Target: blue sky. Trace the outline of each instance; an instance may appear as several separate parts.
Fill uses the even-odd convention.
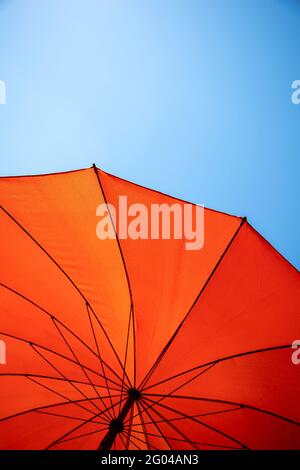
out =
[[[136,182],[191,201],[238,215],[247,215],[250,222],[296,266],[300,268],[300,189],[300,107],[291,103],[291,83],[300,77],[300,1],[295,0],[44,0],[0,0],[0,80],[5,80],[7,89],[6,105],[0,105],[0,175],[41,173],[87,167],[94,162],[105,170]]]

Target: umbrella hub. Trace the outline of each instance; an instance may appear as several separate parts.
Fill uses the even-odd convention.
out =
[[[133,398],[134,401],[138,401],[139,400],[141,396],[141,392],[137,389],[133,388],[130,388],[128,391],[128,396]]]
[[[138,401],[141,397],[141,393],[138,389],[130,388],[127,392],[127,398],[124,404],[117,417],[117,418],[112,419],[109,425],[109,429],[99,445],[98,450],[110,450],[118,434],[124,432],[124,421],[127,415],[134,405],[134,403]]]
[[[124,428],[124,424],[122,420],[116,418],[116,419],[111,420],[110,424],[109,425],[109,430],[115,433],[119,433],[123,432]]]

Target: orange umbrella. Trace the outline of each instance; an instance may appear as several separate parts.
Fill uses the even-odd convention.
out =
[[[110,204],[109,214],[113,223],[112,207],[118,211],[119,196],[125,196],[129,208],[139,203],[150,210],[153,204],[184,205],[182,201],[110,175],[94,167],[88,169],[40,176],[6,177],[0,179],[1,227],[1,306],[0,325],[2,352],[5,351],[5,364],[0,364],[0,447],[5,449],[300,449],[300,366],[293,364],[291,344],[299,337],[300,323],[299,273],[244,219],[204,208],[204,244],[200,250],[187,250],[183,238],[162,239],[118,236],[101,240],[96,236],[99,204]]]

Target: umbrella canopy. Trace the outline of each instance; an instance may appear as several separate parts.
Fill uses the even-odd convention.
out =
[[[0,284],[0,327],[3,362],[0,367],[0,448],[5,449],[278,449],[300,448],[300,366],[293,364],[291,346],[300,334],[299,274],[245,219],[204,208],[204,244],[200,250],[187,250],[183,238],[160,239],[117,236],[101,240],[96,236],[97,206],[108,203],[118,211],[119,196],[126,196],[128,205],[141,204],[150,209],[152,204],[185,205],[182,201],[110,175],[94,167],[87,169],[48,175],[0,178],[1,275]]]

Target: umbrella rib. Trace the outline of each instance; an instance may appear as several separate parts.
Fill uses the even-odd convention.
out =
[[[88,399],[88,397],[72,382],[55,366],[46,358],[44,357],[42,353],[37,350],[33,345],[31,345],[32,349],[48,364],[59,374],[78,392],[85,398]],[[92,405],[97,409],[100,411],[101,411],[99,407],[93,403],[91,402]]]
[[[156,395],[161,397],[160,399],[155,402],[153,402],[153,405],[158,404],[165,399],[171,396],[172,394],[172,398],[175,398],[174,393],[178,390],[197,378],[208,370],[215,365],[219,363],[219,361],[217,361],[209,365],[206,369],[190,379],[167,394],[165,395]],[[300,423],[298,423],[294,421],[272,412],[254,407],[250,405],[240,404],[242,403],[230,402],[228,400],[227,404],[236,405],[238,405],[242,407],[246,407],[254,409],[257,411],[263,412],[277,417],[287,421],[294,424],[300,425]],[[147,395],[148,396],[151,394],[145,394],[143,391],[143,396]],[[156,394],[152,394],[152,396],[155,395]],[[222,401],[219,402],[222,403]],[[191,398],[193,397],[188,397]]]
[[[123,366],[121,360],[117,354],[115,351],[115,353],[116,357],[119,364],[126,377],[129,384],[131,387],[131,382],[126,372],[125,370],[124,372]],[[94,312],[90,304],[88,304],[88,305],[96,320],[96,321],[102,329],[104,331],[105,331],[102,326],[102,325],[97,316]],[[107,364],[105,365],[110,369],[111,369]],[[118,375],[118,377],[121,383],[121,379]]]
[[[130,414],[129,422],[127,426],[128,428],[128,438],[126,444],[126,450],[128,450],[130,437],[132,428],[133,418],[133,411],[134,407],[131,407]]]
[[[119,445],[120,445],[120,448],[122,445],[125,450],[125,444],[122,434],[123,433],[119,433],[118,438],[119,436],[120,441],[121,441]],[[116,449],[119,450],[123,450],[121,449]]]
[[[147,450],[150,450],[149,442],[146,428],[142,412],[140,415],[141,419],[142,427],[146,442],[147,446]],[[139,412],[140,410],[140,403],[137,401],[136,403],[138,410]],[[133,424],[132,422],[131,431],[134,432],[136,431],[133,428]],[[141,405],[142,407],[142,404]]]
[[[73,331],[60,320],[51,313],[32,300],[28,298],[24,295],[12,288],[0,282],[0,286],[8,290],[14,294],[18,296],[38,309],[43,313],[50,317],[53,321],[54,320],[61,325],[68,331],[80,342],[95,356],[98,357],[96,353]],[[121,379],[117,373],[107,364],[103,361],[106,366],[116,377],[118,379],[121,381]]]
[[[201,368],[206,367],[213,364],[220,363],[225,361],[234,359],[245,356],[267,352],[277,350],[289,348],[291,347],[290,343],[289,345],[281,345],[249,351],[236,354],[216,359],[211,361],[189,369],[174,375],[168,378],[158,382],[150,385],[144,388],[143,391],[148,390],[169,381],[181,376],[197,370]]]
[[[134,445],[137,449],[138,450],[143,450],[134,442],[133,441],[128,432],[129,431],[123,430],[122,432],[127,440],[126,444],[125,445],[125,450],[128,450],[129,444],[130,444]],[[139,439],[136,440],[138,440],[143,443],[146,443],[143,440]],[[133,438],[135,439],[137,438]]]
[[[110,219],[116,238],[116,240],[121,258],[126,278],[130,299],[132,315],[133,319],[133,338],[134,360],[134,389],[136,386],[136,339],[135,322],[135,318],[133,298],[132,288],[131,286],[130,279],[125,259],[124,255],[119,238],[110,209],[108,204],[107,199],[97,168],[95,164],[93,164],[93,169],[96,175],[99,187],[105,203],[107,207],[107,209]]]
[[[62,402],[55,403],[50,405],[43,405],[39,407],[36,407],[20,412],[1,418],[0,417],[0,422],[15,418],[29,413],[34,412],[45,409],[51,408],[73,404],[79,403],[91,400],[95,400],[99,398],[89,398],[88,400],[84,399],[74,400],[69,400]],[[88,411],[93,414],[90,410],[86,410]],[[27,376],[23,376],[26,377],[27,379]]]
[[[94,327],[92,322],[88,304],[87,302],[86,306],[90,324],[92,331],[97,350],[101,368],[103,373],[106,386],[110,399],[111,405],[113,405],[107,379],[100,351],[97,339],[95,334]],[[115,417],[114,407],[113,409],[113,416],[110,412],[109,413],[112,419],[114,414]],[[103,401],[103,405],[105,406],[104,403]]]
[[[185,382],[177,387],[173,390],[167,394],[163,395],[159,395],[162,397],[155,403],[158,403],[165,399],[169,397],[178,390],[186,385],[196,378],[197,378],[202,375],[213,367],[218,363],[216,362],[207,367],[207,368]],[[154,405],[152,405],[147,408],[150,408]],[[143,391],[143,396],[145,396],[144,392]]]
[[[76,355],[71,347],[63,334],[60,329],[56,324],[54,320],[53,321],[55,325],[55,326],[59,332],[67,346],[70,350],[84,374],[88,380],[90,384],[93,388],[97,396],[98,396],[102,403],[105,409],[106,408],[107,408],[101,396],[100,396],[98,391],[85,370],[81,365]],[[107,386],[107,381],[105,376],[106,388]],[[109,391],[109,395],[110,397],[110,393]]]
[[[87,433],[82,434],[78,436],[73,437],[66,439],[60,441],[58,445],[63,443],[66,442],[67,442],[84,437],[98,433],[102,431],[104,431],[108,429],[108,426],[105,427],[94,431],[91,431]]]
[[[122,442],[122,444],[125,450],[125,443],[123,439],[122,433],[119,433],[119,437]]]
[[[196,417],[207,416],[217,414],[222,414],[224,413],[236,411],[241,409],[243,407],[239,406],[235,406],[237,407],[226,410],[221,410],[213,412],[203,413],[198,414],[194,415],[191,415],[191,417],[198,418]],[[178,417],[176,418],[171,418],[167,420],[169,421],[178,421],[186,419],[185,417]],[[165,420],[157,420],[154,422],[158,423],[165,422]],[[144,394],[144,396],[152,396],[152,394]],[[152,422],[145,422],[145,426],[147,424],[152,424]],[[140,426],[140,424],[136,423],[138,424],[134,424],[133,426]]]
[[[85,418],[76,417],[72,416],[64,415],[56,413],[47,412],[45,411],[38,410],[33,412],[35,412],[35,413],[47,415],[59,417],[74,420],[81,421],[81,422],[85,421]],[[102,421],[98,421],[97,419],[96,423],[101,424],[109,424],[109,422],[104,420]]]
[[[186,321],[194,307],[205,290],[210,281],[213,277],[223,259],[235,240],[240,230],[246,221],[247,219],[244,217],[241,221],[238,227],[226,247],[221,256],[212,270],[206,281],[186,314],[183,319],[180,323],[168,342],[164,347],[158,357],[141,383],[140,388],[144,387],[155,370],[158,366],[173,342],[177,336],[183,325]]]
[[[16,218],[9,213],[1,204],[0,207],[7,216],[27,235],[56,266],[68,280],[78,293],[86,304],[87,302],[90,308],[98,322],[104,334],[116,357],[121,367],[123,366],[120,359],[107,333],[95,312],[93,308],[89,303],[86,297],[66,271],[60,265],[50,254],[41,244],[36,238],[31,235],[29,231],[18,222]]]
[[[189,205],[196,206],[196,204],[190,201],[185,200],[178,197],[172,196],[156,189],[150,188],[146,186],[130,181],[107,172],[104,172],[113,179],[125,182],[132,186],[135,186],[136,188],[140,188],[165,197],[169,198],[185,203]],[[228,216],[233,219],[240,219],[240,217],[231,214],[226,212],[214,209],[209,207],[205,207],[205,210],[224,215]],[[72,170],[75,171],[83,171],[79,169],[80,170]],[[32,175],[35,176],[43,176],[41,175]],[[16,176],[17,178],[20,177],[24,177],[22,176]]]
[[[215,447],[234,450],[239,450],[241,449],[236,447],[230,446],[226,446],[213,444],[204,442],[192,441],[195,444],[197,444],[205,446]],[[186,442],[186,440],[174,437],[168,436],[167,438],[175,441]],[[148,431],[148,435],[151,436],[161,438],[161,435],[156,434],[149,432]],[[144,434],[143,433],[142,431],[134,430],[133,432],[140,434]],[[171,421],[173,420],[166,419],[165,420],[161,420],[158,422],[164,422]],[[159,421],[155,421],[152,423],[157,422]],[[187,418],[183,418],[181,419],[185,419]]]
[[[135,439],[142,443],[147,445],[147,442],[146,441],[142,439],[137,437],[138,436],[132,436],[131,440],[131,443],[135,445],[136,445],[132,440],[133,439]],[[159,450],[158,448],[154,447],[154,446],[149,444],[153,451],[154,450]],[[122,431],[125,432],[128,434],[128,431],[126,430]],[[143,450],[141,449],[139,448],[139,450]]]
[[[42,384],[36,380],[31,377],[25,375],[25,377],[29,380],[33,382],[41,387],[46,389],[70,402],[71,400],[66,396],[58,392],[50,387],[46,386],[47,385]],[[83,405],[82,405],[78,403],[73,403],[77,406],[95,415],[95,413],[94,413]],[[85,400],[90,402],[92,403],[90,399],[86,397],[85,398]],[[93,405],[95,406],[94,403]],[[84,396],[86,395],[82,395]],[[100,409],[99,411],[101,411]]]
[[[203,397],[182,396],[180,395],[172,395],[172,398],[205,401],[226,404],[231,405],[235,406],[235,405],[240,407],[240,409],[245,408],[255,411],[263,413],[285,421],[297,426],[300,426],[300,422],[298,422],[289,418],[274,412],[261,408],[250,405],[244,403],[240,403],[232,401]],[[148,394],[144,394],[147,396],[160,396],[162,395]]]
[[[3,377],[7,376],[16,377],[28,377],[26,376],[32,377],[48,379],[62,381],[68,381],[89,386],[90,384],[87,383],[76,379],[66,379],[62,377],[58,377],[40,374],[28,373],[0,373],[0,378]],[[97,387],[102,388],[106,388],[106,387],[99,385],[96,384]],[[120,394],[116,395],[113,395],[113,397],[118,396],[120,396]],[[109,398],[109,396],[104,396],[106,397],[101,397],[104,398]],[[120,391],[116,389],[112,390],[118,391]],[[97,399],[97,397],[94,398]]]
[[[13,338],[26,343],[30,345],[34,345],[38,347],[54,354],[76,365],[78,365],[75,361],[62,354],[55,351],[51,349],[34,342],[27,340],[23,338],[12,335],[7,333],[1,332],[0,332],[3,336],[7,336],[8,337]],[[99,376],[100,377],[102,377],[102,375],[87,366],[82,364],[82,367]],[[120,385],[111,379],[107,379],[115,385],[119,387],[119,386]]]
[[[132,314],[132,308],[130,308],[130,312],[128,324],[127,335],[126,342],[126,346],[123,371],[123,376],[121,384],[121,398],[122,400],[123,393],[123,389],[125,376],[124,372],[126,369],[127,356],[128,352],[129,339],[131,322]],[[119,409],[119,413],[120,415],[121,407],[121,402],[120,400]]]
[[[276,248],[272,244],[269,240],[268,240],[259,232],[250,224],[249,225],[251,228],[271,249],[275,251],[277,255],[279,255],[284,262],[295,271],[296,271],[297,274],[299,274],[299,271],[294,264],[290,261]]]
[[[196,450],[200,450],[197,444],[196,444],[184,433],[173,423],[166,420],[166,424],[170,427],[186,441]],[[152,411],[162,419],[166,419],[165,418],[163,415],[153,408],[152,407]],[[145,401],[146,401],[146,399],[142,399]]]
[[[88,419],[83,423],[70,430],[66,433],[57,439],[47,446],[45,450],[49,450],[52,447],[58,443],[63,439],[77,430],[81,428],[85,425],[91,422],[96,418],[97,418],[102,414],[100,413],[99,413]]]
[[[172,450],[173,450],[171,445],[170,444],[167,437],[163,434],[158,425],[152,417],[148,410],[145,408],[143,403],[141,400],[141,406],[146,414],[147,414],[150,420],[150,423],[153,424],[158,431],[159,432],[159,436],[158,437],[162,438],[167,444],[171,451]],[[133,430],[133,432],[136,432],[136,430]],[[141,419],[142,417],[142,412],[141,414]],[[149,435],[151,434],[149,433],[148,433]]]
[[[157,405],[166,409],[170,411],[174,412],[203,426],[229,439],[239,445],[242,449],[249,450],[250,450],[249,447],[244,444],[235,438],[220,430],[210,425],[188,415],[180,411],[166,405],[160,403],[158,404],[154,402],[152,404]],[[152,401],[153,400],[147,399],[148,401]]]

